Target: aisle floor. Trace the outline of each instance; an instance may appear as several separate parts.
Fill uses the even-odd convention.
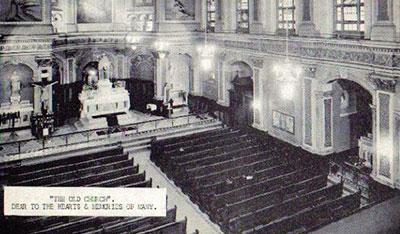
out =
[[[177,220],[183,220],[186,216],[188,219],[187,229],[187,233],[193,233],[196,229],[199,230],[200,234],[223,234],[218,225],[217,225],[210,221],[209,217],[205,213],[201,212],[197,205],[191,202],[188,196],[183,193],[180,188],[175,185],[150,159],[150,150],[142,150],[144,151],[134,152],[129,156],[134,157],[135,164],[139,164],[140,171],[146,171],[146,178],[153,178],[153,187],[167,188],[168,200],[168,208],[173,208],[176,204],[177,208]]]

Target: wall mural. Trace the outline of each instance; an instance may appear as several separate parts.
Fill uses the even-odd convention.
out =
[[[0,0],[0,22],[39,22],[43,20],[42,9],[42,0]]]
[[[112,21],[112,1],[106,0],[78,0],[77,3],[77,23],[111,23]]]
[[[165,17],[166,20],[195,20],[195,0],[166,0],[166,4]]]

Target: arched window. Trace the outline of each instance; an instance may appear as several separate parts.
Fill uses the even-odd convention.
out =
[[[362,37],[365,29],[364,22],[364,0],[336,0],[336,31],[338,36],[349,37]]]
[[[247,33],[249,32],[249,0],[238,0],[237,11],[237,30],[238,32]]]

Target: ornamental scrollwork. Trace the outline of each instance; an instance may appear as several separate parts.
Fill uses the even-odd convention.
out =
[[[386,79],[380,76],[378,76],[375,74],[371,74],[369,78],[369,80],[373,83],[376,88],[376,89],[384,91],[393,92],[395,92],[395,88],[398,81],[392,78],[393,79]]]

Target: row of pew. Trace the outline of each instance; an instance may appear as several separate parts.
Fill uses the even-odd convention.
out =
[[[87,153],[80,155],[63,157],[30,164],[22,161],[1,165],[2,188],[0,189],[3,195],[3,185],[16,186],[74,187],[124,187],[128,188],[137,187],[152,187],[152,179],[146,179],[146,172],[139,172],[139,165],[134,165],[134,158],[130,159],[127,153],[123,153],[122,147],[116,147],[111,149],[103,150],[93,153]],[[187,220],[176,220],[176,216],[177,208],[175,207],[167,211],[167,217],[58,217],[54,216],[46,217],[28,217],[6,216],[2,212],[1,216],[2,223],[0,224],[5,233],[33,233],[37,234],[52,233],[83,233],[87,234],[124,233],[141,233],[186,234]]]
[[[192,201],[198,204],[201,210],[208,214],[212,221],[218,224],[225,233],[286,233],[294,231],[305,232],[311,230],[348,215],[360,206],[360,193],[349,194],[343,192],[343,183],[334,184],[328,181],[329,164],[326,159],[311,154],[303,150],[267,135],[261,135],[253,130],[247,129],[240,129],[225,128],[216,130],[197,133],[187,136],[163,140],[156,140],[152,142],[151,160],[190,197]]]

